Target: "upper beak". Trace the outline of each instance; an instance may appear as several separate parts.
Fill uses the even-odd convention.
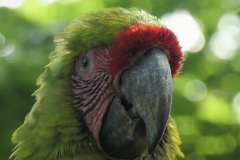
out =
[[[143,155],[147,151],[148,155],[152,154],[159,143],[165,130],[170,111],[172,99],[172,78],[169,63],[165,53],[160,48],[154,48],[146,52],[140,60],[136,62],[134,66],[123,72],[121,76],[120,89],[123,95],[124,96],[115,97],[109,107],[104,117],[100,134],[100,142],[103,149],[110,157],[114,157],[120,159],[135,159]]]

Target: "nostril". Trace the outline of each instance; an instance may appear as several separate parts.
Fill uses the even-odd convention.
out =
[[[133,106],[128,100],[124,100],[123,99],[122,104],[124,107],[126,111],[132,108]]]
[[[124,108],[128,114],[130,118],[135,119],[139,118],[140,117],[136,109],[129,101],[125,99],[126,100],[122,100],[122,104]]]

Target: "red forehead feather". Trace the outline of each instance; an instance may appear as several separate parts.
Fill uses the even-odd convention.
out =
[[[114,39],[113,44],[110,49],[110,54],[112,58],[110,70],[111,74],[115,75],[121,70],[127,66],[136,54],[138,54],[152,47],[160,47],[169,52],[169,62],[171,69],[172,77],[175,77],[178,73],[181,67],[181,63],[183,59],[181,48],[179,44],[178,40],[174,33],[170,30],[162,26],[151,26],[136,24],[138,25],[133,25],[124,29],[118,33],[116,35]]]

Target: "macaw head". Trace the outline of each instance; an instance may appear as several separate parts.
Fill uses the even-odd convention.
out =
[[[37,101],[24,124],[16,131],[14,136],[15,142],[22,142],[25,137],[34,135],[33,133],[28,133],[23,129],[30,126],[35,129],[36,134],[38,130],[42,127],[49,131],[47,135],[52,136],[48,143],[52,148],[59,143],[64,147],[56,154],[52,153],[54,157],[60,158],[65,154],[69,154],[71,148],[71,155],[81,153],[84,147],[91,148],[87,151],[96,149],[103,157],[110,159],[134,159],[152,156],[157,147],[162,147],[164,134],[170,134],[166,131],[172,100],[172,78],[177,75],[181,66],[181,62],[183,58],[180,45],[177,38],[173,32],[161,24],[157,18],[143,11],[122,9],[123,8],[112,8],[110,9],[100,10],[81,16],[66,28],[64,32],[57,35],[55,41],[57,44],[56,50],[50,54],[50,62],[46,67],[45,71],[40,77],[38,81],[40,88],[35,93]],[[60,137],[58,141],[53,139],[54,135]],[[35,117],[39,121],[32,121]],[[20,152],[20,146],[16,152]],[[74,143],[74,147],[69,147]],[[35,135],[35,139],[39,137]],[[65,147],[61,142],[64,142]]]

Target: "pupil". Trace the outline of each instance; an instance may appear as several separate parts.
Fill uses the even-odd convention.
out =
[[[82,66],[84,67],[88,66],[88,60],[85,56],[82,60]]]
[[[89,67],[89,58],[87,57],[83,57],[81,60],[80,68],[83,72],[84,71]]]

